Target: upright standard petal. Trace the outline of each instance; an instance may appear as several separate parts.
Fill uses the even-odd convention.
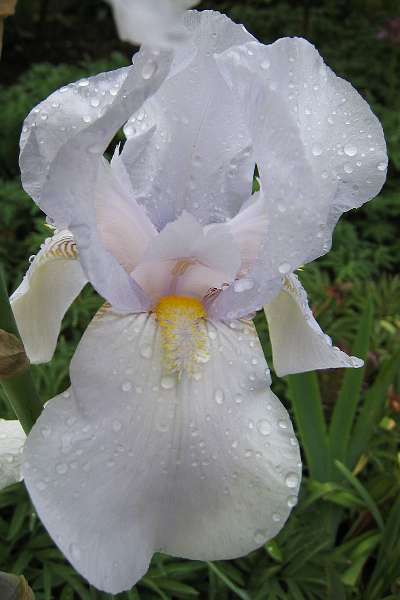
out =
[[[268,322],[270,338],[272,346],[274,367],[278,376],[282,376],[319,369],[346,367],[363,367],[363,361],[358,358],[349,356],[333,345],[331,340],[320,328],[309,307],[306,292],[295,274],[293,274],[285,278],[283,289],[277,297],[269,304],[264,307],[265,312]]]
[[[22,180],[25,189],[54,222],[58,228],[69,228],[76,239],[82,266],[88,278],[99,293],[119,310],[142,310],[146,305],[146,297],[113,255],[105,249],[97,229],[95,198],[101,193],[102,171],[104,167],[103,154],[116,132],[126,121],[163,82],[169,70],[171,59],[171,53],[143,50],[135,56],[135,65],[70,84],[54,93],[31,112],[25,122],[21,139],[21,153],[20,160]]]
[[[26,435],[19,421],[15,420],[8,420],[0,419],[0,490],[10,485],[21,481],[22,477],[21,473],[22,453],[23,447],[26,439]]]
[[[149,246],[138,265],[132,272],[132,276],[154,301],[165,295],[173,294],[195,296],[201,299],[205,296],[211,288],[219,288],[232,282],[240,267],[240,251],[228,227],[224,223],[203,228],[194,217],[185,211],[177,220],[167,225],[153,241]]]
[[[265,230],[264,243],[254,269],[254,278],[259,286],[239,296],[229,289],[217,299],[217,315],[222,316],[228,305],[234,315],[241,315],[251,303],[255,309],[272,299],[268,291],[270,282],[327,252],[330,248],[332,231],[341,213],[360,205],[377,195],[385,180],[387,163],[386,148],[382,127],[366,102],[349,83],[338,77],[327,67],[314,47],[303,39],[280,39],[274,44],[267,46],[254,42],[227,51],[215,58],[222,74],[233,92],[239,99],[250,133],[267,203],[268,225]]]
[[[69,230],[63,230],[55,233],[52,238],[48,238],[31,264],[22,282],[10,299],[15,319],[28,356],[32,363],[42,363],[50,361],[54,352],[60,330],[62,320],[66,311],[87,282],[79,261],[74,238]]]
[[[139,199],[150,213],[153,221],[160,230],[167,222],[175,220],[184,209],[192,213],[201,224],[223,221],[237,213],[242,203],[250,197],[254,168],[254,161],[249,133],[236,96],[228,86],[216,67],[215,57],[230,48],[254,39],[242,26],[235,24],[224,15],[211,11],[191,11],[183,18],[189,36],[186,42],[179,47],[172,66],[170,75],[160,88],[129,121],[125,130],[128,140],[122,152],[121,159],[129,165],[129,174]],[[131,153],[136,153],[135,139],[141,139],[145,131],[151,136],[150,143],[136,164],[132,166]]]
[[[188,35],[181,21],[181,11],[196,5],[201,0],[107,0],[112,7],[120,39],[135,44],[146,44],[161,47],[171,47],[183,41]]]
[[[154,551],[164,551],[173,555],[202,560],[227,559],[247,554],[275,535],[283,525],[296,501],[301,474],[299,450],[287,412],[269,388],[269,373],[254,327],[250,322],[235,322],[230,325],[204,322],[204,331],[207,336],[209,361],[204,355],[191,376],[166,373],[163,368],[162,338],[154,315],[120,316],[106,312],[92,323],[83,338],[71,365],[71,389],[48,403],[26,442],[24,477],[35,506],[45,526],[76,569],[94,585],[114,594],[129,588],[144,574]]]

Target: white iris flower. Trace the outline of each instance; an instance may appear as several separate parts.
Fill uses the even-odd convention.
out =
[[[293,270],[329,251],[332,232],[340,214],[375,197],[385,180],[387,161],[382,128],[365,101],[350,84],[334,75],[311,44],[301,39],[282,39],[271,45],[260,44],[246,30],[218,12],[186,13],[186,40],[173,51],[140,50],[132,66],[68,85],[51,95],[28,115],[21,140],[22,184],[58,229],[38,254],[11,302],[31,362],[51,360],[64,312],[88,280],[107,302],[86,330],[71,363],[71,388],[50,401],[25,442],[23,476],[41,520],[68,559],[94,586],[115,594],[130,587],[145,573],[154,551],[200,560],[228,559],[246,554],[277,534],[296,502],[301,475],[300,452],[287,411],[270,389],[269,371],[250,315],[264,306],[269,324],[275,368],[279,375],[322,368],[360,366],[362,362],[336,349],[314,320],[303,289]],[[109,163],[103,155],[116,132],[125,125],[126,142]],[[251,195],[255,164],[260,176],[261,191]]]
[[[185,10],[199,4],[200,0],[107,0],[112,8],[116,25],[120,39],[138,45],[145,43],[162,47],[170,47],[180,43],[187,37],[188,32],[180,18]]]

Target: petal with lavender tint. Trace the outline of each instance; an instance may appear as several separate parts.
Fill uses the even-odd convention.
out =
[[[103,154],[116,132],[126,121],[163,82],[170,68],[171,53],[143,50],[136,55],[134,66],[120,69],[83,80],[60,89],[36,107],[26,119],[21,140],[21,153],[20,160],[22,180],[25,189],[53,221],[58,228],[67,228],[71,230],[78,246],[82,267],[88,278],[99,293],[120,310],[142,310],[147,302],[143,293],[120,264],[115,256],[104,248],[96,222],[96,205],[95,198],[101,195],[105,169]]]
[[[309,307],[306,293],[297,276],[293,274],[285,278],[284,286],[279,295],[269,304],[264,307],[265,312],[268,322],[269,332],[273,353],[274,368],[278,376],[282,376],[319,369],[346,367],[362,367],[364,362],[356,357],[349,356],[333,345],[331,340],[320,328]]]
[[[241,264],[240,251],[229,228],[224,224],[213,225],[203,228],[192,215],[184,211],[176,221],[167,224],[160,234],[154,238],[137,266],[132,272],[132,276],[153,300],[163,295],[173,294],[194,296],[201,299],[205,296],[210,288],[220,288],[225,284],[231,283],[235,278]]]
[[[63,317],[65,313],[87,282],[81,267],[74,239],[71,233],[67,229],[55,233],[52,238],[48,238],[39,252],[34,258],[22,282],[10,299],[12,310],[28,357],[33,364],[42,363],[50,361],[55,349]]]
[[[269,388],[270,381],[263,353],[253,325],[247,321],[228,324],[206,322],[204,326],[208,341],[209,360],[200,361],[191,378],[184,371],[180,377],[164,371],[160,330],[153,315],[119,316],[109,312],[94,320],[83,337],[71,365],[71,389],[48,403],[28,439],[25,451],[24,477],[38,514],[52,537],[76,569],[95,586],[114,594],[130,588],[146,571],[153,553],[158,551],[198,560],[220,560],[241,556],[262,545],[281,529],[296,501],[301,474],[299,450],[287,412]]]
[[[171,47],[184,41],[188,34],[181,21],[181,11],[196,5],[201,0],[128,0],[107,0],[112,7],[120,39],[135,44],[146,44],[161,47]]]
[[[192,213],[201,224],[220,222],[236,214],[242,204],[250,196],[255,162],[252,151],[250,138],[238,100],[224,80],[216,66],[215,57],[230,48],[255,39],[241,26],[234,23],[224,15],[211,11],[191,11],[183,18],[189,37],[177,50],[170,75],[160,88],[129,121],[125,129],[128,139],[120,158],[127,164],[133,187],[159,230],[169,222],[175,220],[184,208]],[[152,132],[150,144],[138,160],[132,162],[131,153],[136,154],[134,139],[143,137],[144,132]]]
[[[229,310],[233,316],[239,316],[273,299],[276,279],[327,252],[330,248],[332,231],[341,213],[360,206],[378,194],[386,178],[387,156],[382,127],[366,102],[348,82],[336,76],[325,64],[315,48],[305,40],[285,38],[267,46],[253,42],[231,49],[216,57],[220,70],[235,96],[240,100],[243,114],[250,134],[267,204],[268,221],[261,251],[253,269],[253,277],[257,284],[251,291],[238,295],[229,289],[216,300],[215,315],[221,317]]]

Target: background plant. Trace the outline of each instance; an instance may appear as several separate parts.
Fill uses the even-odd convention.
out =
[[[281,534],[263,548],[239,560],[210,564],[186,561],[157,554],[147,575],[131,593],[118,596],[119,600],[191,599],[228,600],[331,599],[394,600],[400,598],[400,375],[400,278],[398,274],[400,205],[400,46],[391,24],[400,14],[397,0],[323,0],[285,1],[261,0],[224,2],[212,0],[201,3],[200,8],[220,9],[242,23],[260,39],[269,42],[286,35],[306,36],[316,45],[329,65],[339,74],[350,80],[366,98],[383,122],[390,155],[389,180],[380,197],[362,209],[346,214],[335,231],[332,252],[298,273],[312,300],[313,311],[324,330],[345,350],[365,358],[365,369],[343,372],[339,370],[274,379],[273,388],[292,413],[303,450],[305,476],[299,503]],[[34,254],[49,232],[41,213],[21,188],[18,173],[18,140],[23,118],[35,104],[59,86],[83,76],[127,64],[132,49],[117,40],[107,5],[99,0],[20,0],[16,18],[8,20],[0,78],[0,256],[10,291],[18,285],[25,271],[28,257]],[[37,519],[22,483],[0,493],[0,569],[25,575],[39,600],[105,599],[110,597],[89,588],[65,561]],[[67,313],[53,363],[32,369],[40,397],[47,400],[68,386],[68,364],[80,337],[101,300],[87,288]],[[265,318],[258,314],[257,325],[268,361],[272,365]],[[0,416],[12,418],[11,410],[0,394]]]

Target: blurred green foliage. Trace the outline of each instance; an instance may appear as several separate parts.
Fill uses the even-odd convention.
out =
[[[299,504],[277,538],[247,557],[233,561],[210,564],[180,560],[157,555],[149,572],[132,592],[117,597],[121,600],[190,599],[298,600],[321,599],[398,600],[400,596],[400,386],[398,356],[400,345],[400,278],[398,274],[400,205],[400,45],[387,34],[387,23],[400,14],[398,0],[328,0],[280,1],[268,0],[206,1],[199,7],[220,9],[245,26],[266,43],[286,35],[308,36],[334,70],[351,81],[366,98],[383,122],[390,153],[390,180],[377,200],[344,216],[335,231],[332,251],[300,272],[319,323],[342,349],[366,356],[365,369],[345,373],[340,370],[298,376],[283,380],[274,378],[273,388],[292,412],[305,456],[305,477]],[[43,98],[59,86],[86,75],[128,64],[129,48],[117,41],[107,6],[99,0],[20,0],[16,19],[10,21],[4,47],[0,92],[0,261],[5,267],[10,291],[21,281],[29,256],[35,254],[48,233],[42,214],[20,187],[17,162],[18,140],[24,116]],[[22,483],[0,493],[0,569],[25,574],[39,600],[110,599],[88,587],[66,562],[37,519]],[[68,364],[80,337],[101,301],[88,286],[67,313],[53,363],[34,368],[36,383],[44,401],[68,387]],[[261,314],[255,319],[269,364],[273,364],[265,320]],[[4,398],[0,397],[0,415],[13,418]],[[346,445],[336,433],[352,432]]]

